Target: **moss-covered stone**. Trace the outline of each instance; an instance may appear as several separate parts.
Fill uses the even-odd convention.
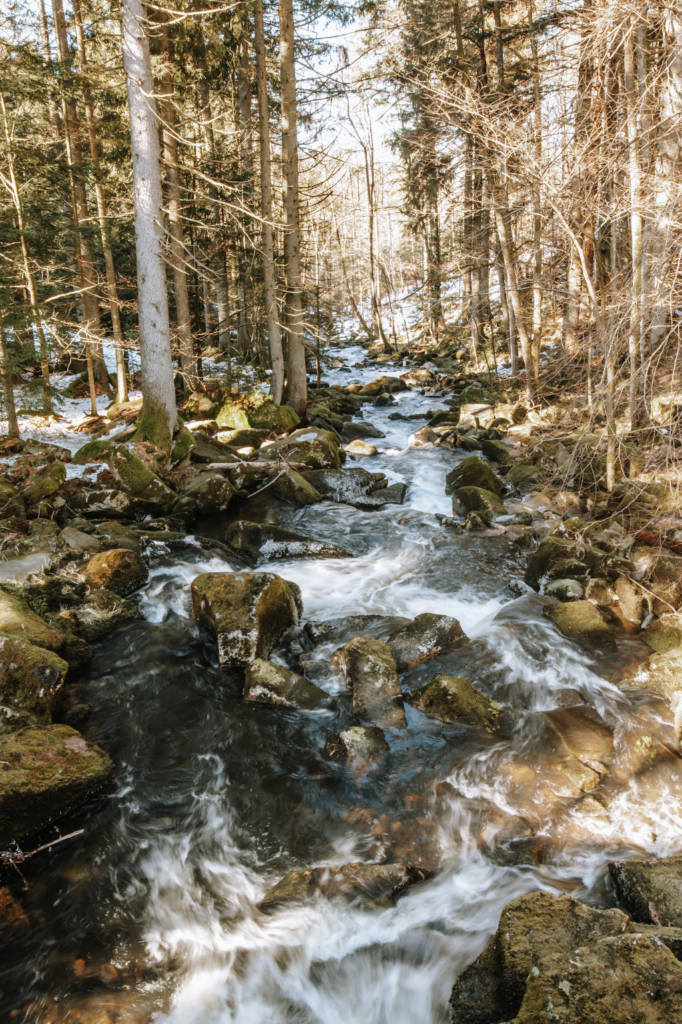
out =
[[[133,497],[122,490],[113,487],[78,491],[71,496],[69,503],[71,509],[84,517],[128,519],[138,520],[157,513],[159,508],[157,504]]]
[[[281,559],[304,558],[338,558],[353,557],[351,552],[330,542],[313,539],[286,529],[268,524],[258,524],[245,521],[237,521],[230,526],[225,536],[226,543],[236,551],[255,563]]]
[[[554,603],[543,606],[543,613],[557,628],[564,636],[577,641],[585,645],[615,649],[615,642],[612,627],[604,619],[595,606],[585,599],[568,603]]]
[[[245,701],[262,702],[310,710],[315,708],[328,696],[325,692],[304,677],[285,667],[266,660],[257,658],[249,664],[246,673],[244,696]]]
[[[140,553],[142,546],[139,531],[123,525],[116,520],[101,522],[96,528],[96,536],[100,541],[102,549],[125,548]]]
[[[470,725],[483,728],[490,732],[495,730],[500,708],[499,704],[479,692],[468,679],[440,673],[433,677],[429,683],[411,692],[405,699],[413,706],[425,714],[447,723]]]
[[[250,429],[227,430],[217,433],[214,439],[235,449],[250,447],[256,449],[270,436],[270,431],[263,429]]]
[[[88,442],[79,449],[72,457],[72,463],[79,465],[84,465],[90,462],[104,461],[110,449],[119,443],[114,439],[102,439]]]
[[[89,583],[94,587],[103,587],[121,596],[125,596],[137,590],[147,582],[149,575],[148,567],[139,554],[126,548],[120,548],[101,552],[92,557],[85,568],[84,574]]]
[[[63,612],[59,618],[71,625],[77,635],[84,638],[88,645],[98,642],[119,627],[141,618],[141,614],[136,606],[125,598],[103,587],[90,591],[78,608]]]
[[[390,749],[382,729],[377,726],[352,726],[339,733],[338,737],[331,737],[326,746],[326,753],[330,756],[338,758],[345,758],[353,762],[368,762],[373,761],[387,753]]]
[[[264,402],[263,404],[247,413],[248,425],[253,428],[260,430],[265,430],[270,433],[281,434],[292,430],[300,424],[300,418],[292,406],[284,405],[277,406],[270,402]]]
[[[660,653],[675,650],[682,648],[682,616],[672,613],[668,613],[651,623],[641,634],[641,639],[653,650]]]
[[[295,431],[286,438],[259,450],[256,457],[260,460],[272,461],[280,458],[294,462],[303,463],[311,469],[321,469],[326,468],[341,469],[341,461],[338,445],[335,438],[330,432],[316,428],[306,428]]]
[[[23,497],[21,497],[15,487],[5,480],[0,479],[0,522],[7,524],[5,528],[12,528],[14,520],[19,528],[15,532],[25,533],[28,528],[25,517],[25,505]]]
[[[64,482],[66,478],[66,466],[60,462],[54,462],[34,470],[30,475],[28,484],[23,488],[22,496],[26,504],[34,505],[56,493]]]
[[[523,493],[529,492],[539,483],[542,478],[542,470],[536,466],[521,464],[516,464],[510,468],[506,475],[506,481]]]
[[[69,667],[59,656],[43,648],[36,647],[24,640],[0,636],[0,733],[12,731],[25,724],[49,724],[55,700],[62,686]]]
[[[457,503],[467,512],[473,511],[480,513],[486,518],[491,520],[506,514],[505,506],[497,494],[479,487],[469,486],[458,488],[453,494],[453,512],[457,512]]]
[[[467,457],[455,466],[446,476],[446,493],[450,494],[463,487],[478,487],[494,493],[499,496],[502,492],[502,482],[487,463],[473,454]]]
[[[265,659],[286,629],[299,623],[302,606],[299,586],[271,573],[257,572],[237,572],[233,573],[209,573],[198,576],[191,584],[193,616],[217,638],[220,664],[237,666],[250,664],[255,658]]]
[[[9,842],[31,834],[73,809],[109,784],[113,776],[114,767],[110,757],[70,727],[63,724],[39,728],[28,728],[0,737],[0,849],[6,849]]]
[[[226,427],[232,429],[245,429],[251,427],[247,411],[242,405],[236,403],[234,399],[227,397],[223,402],[219,409],[211,414],[209,418],[214,418],[220,427]]]
[[[566,563],[576,563],[582,566],[586,566],[588,570],[594,570],[601,567],[607,554],[600,549],[576,540],[551,535],[544,538],[536,551],[529,558],[524,578],[526,583],[537,588],[542,580],[548,577],[550,570]],[[569,573],[563,572],[562,576],[569,577]]]
[[[178,463],[189,455],[195,445],[194,435],[187,427],[183,426],[175,436],[170,455],[170,459],[172,463]]]
[[[207,420],[211,420],[215,418],[220,408],[220,402],[214,400],[205,392],[197,391],[192,393],[186,401],[183,408],[184,415],[188,419]]]
[[[493,460],[499,463],[508,464],[513,459],[513,449],[502,441],[484,439],[482,442],[482,452],[485,457]]]
[[[199,512],[206,515],[219,513],[227,510],[236,492],[229,478],[224,472],[207,470],[196,473],[186,480],[182,492],[183,496],[189,497],[195,501]]]
[[[338,659],[344,668],[347,685],[352,693],[354,713],[366,721],[383,727],[406,728],[402,694],[396,665],[391,649],[387,643],[367,636],[356,636],[338,652]]]
[[[283,475],[274,474],[272,485],[268,488],[271,494],[298,507],[303,507],[322,501],[322,496],[298,471],[290,470]]]
[[[349,421],[344,423],[340,432],[342,439],[346,442],[351,442],[358,439],[375,438],[383,438],[387,435],[372,423],[362,421]]]
[[[376,905],[386,905],[392,903],[400,893],[429,876],[427,872],[402,863],[386,864],[372,864],[354,863],[343,866],[292,871],[277,883],[266,895],[260,905],[261,909],[267,909],[285,902],[310,900],[316,892],[331,898],[342,898],[349,902],[366,902]]]
[[[0,634],[15,639],[23,639],[36,646],[60,653],[64,640],[63,635],[53,628],[40,616],[33,611],[26,601],[8,592],[6,588],[0,588]]]
[[[146,462],[124,445],[118,445],[107,454],[107,462],[112,473],[119,484],[120,489],[134,498],[143,500],[153,506],[162,514],[169,512],[178,495],[167,486]]]
[[[619,899],[637,922],[682,928],[682,856],[677,855],[673,857],[615,862],[609,863],[609,872]]]
[[[441,654],[467,643],[467,639],[458,620],[452,617],[430,613],[422,613],[408,624],[395,631],[388,639],[389,646],[399,672],[405,672]]]

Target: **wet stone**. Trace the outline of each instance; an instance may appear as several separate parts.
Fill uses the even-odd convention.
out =
[[[500,495],[502,491],[502,482],[487,463],[473,454],[456,465],[446,476],[446,493],[450,494],[463,487],[478,487]]]
[[[353,696],[353,712],[364,720],[383,727],[406,728],[402,696],[396,665],[389,645],[379,640],[369,637],[358,636],[349,642],[337,655],[345,670],[347,685]]]
[[[406,699],[409,704],[426,714],[447,723],[469,725],[483,728],[490,732],[494,731],[498,720],[500,708],[499,704],[479,692],[468,679],[439,673],[427,684],[411,692]]]
[[[380,510],[388,505],[395,504],[403,504],[407,489],[407,484],[399,482],[394,484],[389,487],[377,490],[369,494],[354,499],[349,503],[361,510],[369,511],[374,510]]]
[[[490,520],[507,515],[506,508],[498,495],[491,491],[478,487],[469,486],[458,488],[453,494],[453,506],[460,506],[466,512],[477,512]],[[457,507],[453,507],[453,512],[458,512]]]
[[[558,767],[559,771],[574,785],[583,792],[590,792],[597,788],[601,780],[600,779],[600,774],[576,759],[572,759],[561,763]]]
[[[350,468],[342,470],[314,470],[303,473],[305,478],[325,499],[341,503],[351,503],[357,498],[368,494],[371,490],[374,482],[372,474],[361,468]]]
[[[407,618],[398,616],[366,615],[358,615],[323,621],[316,621],[312,620],[306,623],[305,630],[312,642],[317,645],[324,643],[343,643],[355,636],[364,635],[384,640],[404,626],[410,624],[411,620]]]
[[[0,634],[17,639],[23,639],[36,646],[45,648],[59,653],[64,643],[64,637],[60,632],[52,627],[40,616],[33,611],[26,602],[19,597],[0,588]]]
[[[652,649],[658,653],[662,653],[682,648],[682,616],[672,613],[666,613],[650,624],[641,634],[641,639]]]
[[[316,503],[322,500],[322,495],[298,472],[294,470],[289,470],[281,476],[275,473],[272,477],[273,482],[268,488],[269,493],[297,507],[305,507]]]
[[[548,584],[545,588],[545,594],[558,600],[564,602],[582,600],[584,593],[582,585],[576,580],[568,579],[554,581]]]
[[[256,659],[247,667],[244,692],[244,700],[269,703],[290,707],[296,707],[306,710],[312,710],[327,698],[327,694],[313,683],[285,667],[263,659]]]
[[[619,899],[637,922],[682,928],[682,855],[658,859],[614,862],[609,864],[609,872]]]
[[[440,439],[440,435],[433,430],[430,426],[424,426],[410,436],[408,442],[408,446],[417,448],[421,447],[430,446]]]
[[[558,709],[544,713],[544,718],[551,733],[563,751],[582,762],[593,761],[601,763],[607,762],[612,758],[614,750],[613,736],[610,730],[600,722],[593,719],[596,714],[587,704],[573,707]]]
[[[340,434],[345,442],[352,442],[358,439],[373,438],[384,438],[386,435],[378,428],[372,424],[362,421],[351,421],[344,424]]]
[[[458,647],[468,642],[458,620],[450,617],[431,613],[423,613],[390,636],[389,645],[399,672],[405,672],[441,654]]]
[[[196,577],[191,586],[193,617],[217,638],[220,665],[236,666],[247,665],[256,658],[266,658],[282,635],[289,627],[299,624],[302,606],[299,586],[272,573],[258,572],[238,572],[234,573],[208,573]]]
[[[344,757],[351,761],[371,761],[388,752],[390,748],[386,741],[384,731],[376,726],[353,726],[341,731],[339,735],[329,740],[326,747],[326,754],[333,757]]]
[[[314,558],[348,558],[353,557],[352,553],[338,545],[314,539],[287,529],[267,524],[258,524],[245,521],[238,521],[230,526],[225,536],[226,543],[235,551],[255,563],[281,559]]]
[[[429,872],[404,864],[373,864],[353,863],[338,867],[315,868],[290,872],[267,893],[260,905],[261,910],[273,908],[280,904],[292,901],[307,901],[317,893],[329,898],[339,898],[348,902],[381,906],[390,905],[403,891],[429,877]]]
[[[615,649],[615,642],[612,628],[602,617],[597,609],[588,600],[578,600],[568,603],[560,603],[545,605],[542,612],[559,630],[565,636],[588,646]]]
[[[57,697],[63,685],[69,665],[53,652],[32,645],[25,640],[0,636],[0,733],[11,731],[29,724],[43,725],[48,724]]]
[[[350,454],[356,457],[367,457],[376,455],[378,451],[376,447],[360,439],[356,439],[345,446],[345,451]]]
[[[146,564],[139,554],[126,548],[107,550],[91,558],[84,571],[87,580],[94,587],[103,587],[121,596],[125,596],[139,589],[146,583],[149,577],[149,571]]]
[[[134,603],[104,587],[89,590],[85,599],[78,608],[62,612],[59,618],[60,622],[71,624],[76,634],[83,637],[88,644],[97,643],[120,626],[126,625],[140,618],[141,614]]]

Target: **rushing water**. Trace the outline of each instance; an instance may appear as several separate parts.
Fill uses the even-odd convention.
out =
[[[180,1024],[441,1024],[454,978],[481,951],[508,900],[539,887],[605,905],[612,899],[604,879],[607,860],[645,851],[666,856],[682,847],[679,760],[669,712],[661,702],[614,683],[633,674],[645,651],[636,640],[621,638],[617,656],[597,661],[559,635],[542,615],[542,597],[515,597],[508,583],[522,575],[524,557],[506,538],[457,535],[436,517],[451,512],[443,481],[459,452],[408,449],[407,438],[422,423],[388,419],[396,409],[406,414],[440,407],[439,400],[403,392],[393,407],[365,408],[365,416],[387,433],[377,456],[360,464],[410,485],[405,505],[367,514],[327,502],[299,512],[281,510],[278,521],[314,537],[332,539],[353,551],[355,559],[276,562],[270,568],[302,588],[306,620],[371,614],[412,617],[429,610],[458,617],[472,646],[413,671],[405,682],[410,688],[440,669],[465,675],[504,706],[502,731],[495,737],[440,723],[406,707],[408,730],[387,736],[391,752],[375,767],[360,773],[325,756],[326,739],[352,720],[342,682],[330,663],[337,641],[303,654],[306,671],[333,699],[314,713],[240,702],[240,675],[219,669],[214,646],[190,618],[189,583],[199,573],[244,568],[222,553],[188,546],[180,555],[159,549],[148,584],[136,599],[145,618],[104,641],[73,692],[92,709],[81,729],[110,753],[118,767],[115,789],[62,821],[62,831],[84,828],[85,834],[24,865],[31,930],[17,934],[0,967],[1,1019],[100,1024],[154,1020]],[[291,868],[387,859],[412,862],[435,872],[389,907],[366,907],[323,898],[262,913],[257,906],[269,887]],[[542,712],[583,702],[614,732],[615,754],[599,794],[605,810],[568,792]],[[331,371],[331,381],[367,380],[377,373]],[[228,517],[204,525],[209,536],[221,536]],[[365,352],[346,348],[343,354],[350,366]],[[264,514],[254,502],[243,514]],[[518,832],[520,815],[532,829]]]

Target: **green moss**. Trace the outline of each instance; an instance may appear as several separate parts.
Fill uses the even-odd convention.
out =
[[[269,489],[272,494],[281,499],[289,502],[298,507],[304,507],[321,501],[322,497],[316,489],[304,479],[302,475],[294,470],[290,470],[282,476],[275,478],[274,482]]]
[[[502,491],[502,483],[487,463],[476,456],[469,456],[455,466],[446,477],[446,493],[451,493],[462,487],[478,487],[492,492],[499,496]]]
[[[59,652],[62,647],[64,639],[61,633],[49,626],[47,622],[33,611],[26,602],[10,593],[4,587],[0,589],[0,634],[17,639],[24,639],[36,646]]]
[[[66,468],[62,462],[54,462],[35,470],[31,475],[28,484],[24,489],[22,493],[25,502],[32,504],[36,503],[56,493],[64,482],[66,478]]]
[[[459,487],[455,492],[455,497],[457,501],[467,512],[471,511],[480,512],[490,519],[507,514],[505,506],[497,494],[484,488],[472,486]]]
[[[36,647],[24,640],[0,636],[0,729],[4,723],[7,731],[12,731],[26,715],[30,715],[36,724],[49,724],[55,699],[64,682],[69,667],[67,663],[51,651]]]
[[[144,397],[141,409],[136,424],[137,428],[133,441],[146,441],[151,443],[167,454],[172,450],[172,436],[170,426],[168,409],[162,404],[148,397]]]
[[[117,444],[114,438],[107,440],[94,440],[87,443],[79,449],[72,457],[72,463],[79,465],[84,465],[90,462],[102,461],[106,459],[107,454],[113,446]]]
[[[233,398],[227,397],[215,416],[216,421],[219,426],[234,429],[244,429],[248,428],[252,425],[249,421],[249,417],[245,408],[236,402]]]
[[[171,462],[176,463],[187,457],[194,446],[194,437],[192,433],[188,428],[183,426],[176,436],[170,456]]]
[[[268,401],[247,413],[250,427],[258,429],[264,429],[279,434],[289,431],[300,424],[300,418],[292,407],[285,405],[277,406]]]
[[[564,635],[586,645],[615,649],[615,644],[612,628],[602,617],[597,609],[588,600],[581,600],[568,603],[558,603],[544,606],[543,612]]]

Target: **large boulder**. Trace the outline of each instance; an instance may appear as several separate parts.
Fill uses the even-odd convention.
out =
[[[93,554],[101,551],[101,541],[96,537],[72,527],[66,527],[59,535],[61,544],[70,549],[77,552],[86,554]]]
[[[322,496],[297,470],[290,470],[280,475],[279,471],[271,474],[273,482],[267,489],[276,497],[297,507],[305,507],[316,503],[322,500]]]
[[[501,496],[502,490],[502,482],[492,470],[489,464],[473,454],[460,462],[446,475],[446,493],[450,494],[463,487],[478,487]]]
[[[70,625],[77,636],[82,636],[88,645],[98,642],[119,627],[141,618],[141,614],[138,608],[124,597],[104,587],[91,589],[79,607],[62,612],[59,619]]]
[[[289,436],[258,450],[256,459],[263,461],[276,461],[280,458],[292,462],[303,463],[311,469],[321,469],[325,468],[340,469],[341,461],[337,440],[329,431],[310,427],[294,431]]]
[[[498,703],[482,694],[465,678],[439,673],[433,677],[429,683],[411,692],[406,698],[407,702],[425,714],[447,723],[469,725],[483,728],[490,733],[494,731],[499,717],[500,707]]]
[[[478,487],[469,486],[457,488],[453,496],[453,512],[458,512],[457,506],[461,506],[465,512],[479,512],[486,518],[490,520],[506,514],[505,506],[498,495],[491,491]]]
[[[641,638],[650,648],[658,653],[664,653],[682,648],[682,615],[674,613],[667,613],[652,622],[641,634]]]
[[[398,377],[390,376],[382,376],[367,384],[361,387],[358,393],[363,396],[375,397],[381,394],[392,393],[407,390],[408,385],[406,380]]]
[[[219,513],[227,510],[236,493],[235,489],[230,480],[222,471],[206,471],[192,472],[185,480],[182,490],[182,498],[189,498],[194,501],[199,512],[206,515]]]
[[[281,434],[289,432],[300,424],[300,418],[292,406],[284,405],[277,406],[270,402],[265,402],[254,409],[247,412],[247,416],[250,427],[270,433]]]
[[[144,461],[138,454],[125,445],[113,445],[108,451],[106,457],[112,480],[108,484],[136,499],[141,499],[162,514],[170,510],[177,498],[177,494],[164,483],[152,467],[151,460]]]
[[[0,733],[12,731],[28,724],[44,725],[50,723],[55,700],[62,687],[69,665],[52,651],[34,646],[26,640],[0,636]]]
[[[351,442],[358,439],[373,438],[384,438],[386,435],[377,427],[370,423],[362,421],[351,421],[345,423],[341,430],[341,435],[344,441]]]
[[[66,480],[66,468],[62,462],[53,462],[36,469],[31,472],[28,483],[22,490],[22,496],[26,504],[34,505],[55,494]]]
[[[570,578],[563,571],[567,564],[573,564],[583,574],[601,567],[606,556],[605,552],[598,548],[585,543],[551,534],[543,539],[536,551],[532,553],[528,561],[524,579],[527,584],[537,589],[543,580],[554,578],[551,573],[557,566],[562,568],[562,578]]]
[[[220,431],[215,437],[216,440],[237,450],[244,448],[259,448],[263,441],[267,439],[270,435],[270,431],[251,428],[245,429]]]
[[[258,524],[245,521],[237,521],[230,526],[225,536],[226,543],[234,550],[254,563],[281,559],[304,558],[340,558],[353,557],[352,553],[340,546],[327,541],[316,540],[290,530],[269,524]]]
[[[482,954],[458,978],[453,989],[450,1006],[452,1024],[496,1024],[514,1019],[521,1007],[529,979],[537,975],[532,973],[545,957],[557,955],[567,960],[577,948],[597,943],[600,939],[621,935],[629,930],[629,918],[619,910],[595,910],[568,896],[556,897],[544,892],[536,892],[512,901],[503,910],[497,931]],[[588,1017],[583,1019],[586,1024],[599,1019]],[[538,1016],[537,1021],[546,1019]]]
[[[246,673],[244,696],[245,701],[262,702],[311,710],[317,707],[328,696],[325,692],[304,677],[285,667],[263,659],[257,658],[249,664]]]
[[[350,502],[354,507],[364,511],[382,511],[387,505],[394,504],[403,504],[408,488],[408,484],[401,482],[397,482],[388,487],[378,489],[367,494],[358,496]]]
[[[72,510],[85,517],[102,518],[133,519],[141,519],[156,513],[158,507],[153,503],[132,497],[123,491],[115,488],[103,488],[96,485],[94,489],[76,491],[69,499],[69,505]]]
[[[397,668],[390,647],[384,642],[367,636],[356,636],[337,653],[344,670],[348,687],[352,693],[353,712],[367,722],[384,727],[405,728],[406,724],[403,703]]]
[[[126,548],[120,548],[106,551],[94,555],[89,561],[84,571],[85,577],[92,586],[105,588],[121,596],[126,596],[143,586],[149,578],[149,571],[146,564],[139,554]]]
[[[67,725],[53,725],[45,727],[23,729],[0,737],[0,849],[7,849],[9,842],[31,834],[71,810],[108,785],[113,776],[114,766],[108,755]]]
[[[40,616],[31,609],[27,602],[14,594],[8,593],[6,589],[0,588],[0,634],[15,639],[23,639],[36,646],[59,653],[64,643],[64,636],[57,630],[52,627]]]
[[[185,418],[199,420],[209,420],[214,419],[220,408],[220,403],[216,401],[206,392],[197,391],[192,393],[186,401],[184,407]]]
[[[467,643],[467,639],[458,620],[451,617],[432,613],[422,613],[408,624],[400,628],[389,637],[389,646],[399,672],[405,672],[441,654]]]
[[[539,483],[543,476],[543,472],[540,467],[523,464],[516,464],[509,469],[506,475],[506,481],[516,488],[522,493],[528,493]]]
[[[682,928],[682,856],[677,855],[667,858],[613,862],[609,864],[609,872],[619,899],[635,920],[642,923]]]
[[[615,650],[615,641],[611,624],[607,623],[595,606],[585,599],[566,603],[557,602],[543,606],[543,613],[556,627],[565,636],[587,646],[593,646],[611,649]]]
[[[374,482],[374,478],[372,474],[361,468],[350,468],[341,470],[327,469],[304,471],[303,476],[324,498],[335,502],[352,504],[355,499],[368,494],[372,489]]]
[[[247,411],[244,407],[228,396],[223,401],[219,409],[213,412],[205,418],[215,419],[220,427],[235,429],[245,429],[251,427]]]
[[[426,872],[405,864],[373,864],[354,863],[338,867],[329,867],[292,871],[277,883],[266,895],[260,905],[263,910],[286,902],[309,900],[317,893],[330,897],[342,898],[349,902],[363,902],[378,905],[390,905],[398,895],[414,884],[428,877]]]
[[[220,663],[227,666],[245,666],[257,658],[266,659],[281,636],[291,626],[299,624],[302,608],[299,586],[272,573],[258,572],[236,572],[232,573],[209,573],[198,576],[191,584],[193,616],[217,638]]]

